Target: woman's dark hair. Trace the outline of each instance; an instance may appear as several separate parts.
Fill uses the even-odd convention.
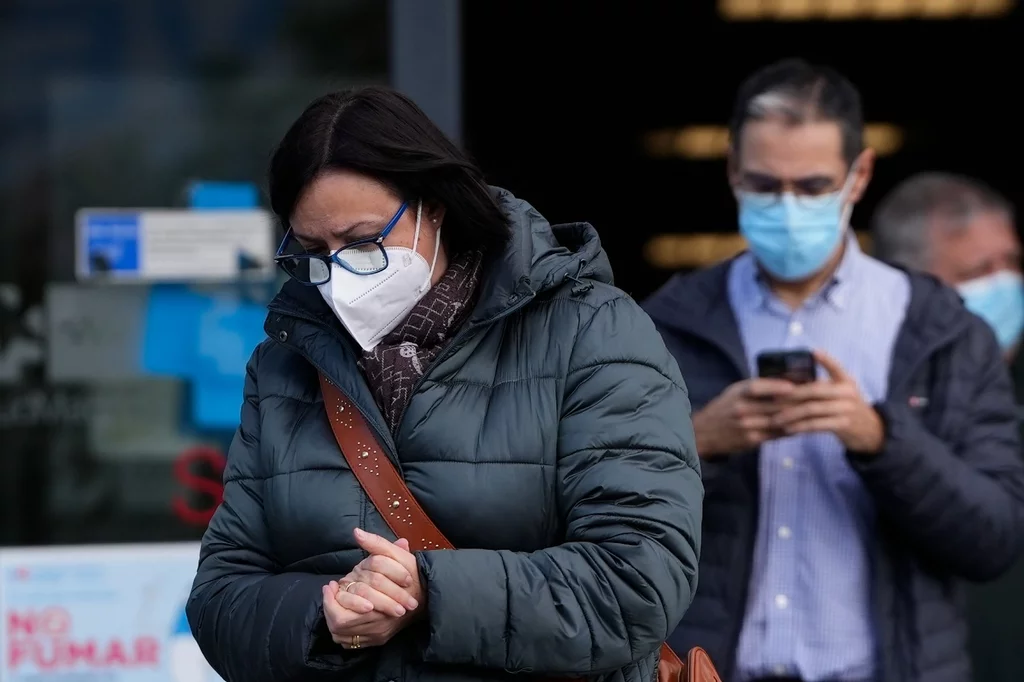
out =
[[[319,174],[328,169],[349,169],[374,178],[390,187],[404,200],[441,204],[446,210],[442,238],[451,255],[474,249],[491,252],[505,246],[510,236],[509,223],[476,164],[449,139],[411,99],[387,87],[371,86],[328,94],[311,103],[289,129],[275,151],[269,168],[269,191],[272,208],[286,228],[300,196]]]

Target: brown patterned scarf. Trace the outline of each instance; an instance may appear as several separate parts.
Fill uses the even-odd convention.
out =
[[[444,346],[464,323],[472,309],[475,302],[483,255],[479,252],[471,252],[454,258],[441,278],[416,305],[405,320],[391,332],[371,351],[363,353],[359,364],[390,430],[395,433],[416,383],[437,357]]]

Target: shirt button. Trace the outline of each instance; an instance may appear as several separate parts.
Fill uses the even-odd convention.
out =
[[[775,674],[779,677],[785,676],[788,671],[785,665],[775,665],[774,670]]]
[[[782,458],[782,466],[787,469],[792,469],[794,466],[794,461],[792,457],[787,457]]]
[[[795,321],[790,324],[789,329],[790,334],[796,336],[802,334],[803,330],[802,324],[798,321]]]
[[[788,606],[788,599],[786,595],[779,594],[781,595],[776,595],[774,600],[775,604],[778,609],[786,609]]]
[[[792,532],[790,528],[786,526],[782,526],[778,528],[777,534],[779,538],[784,539],[788,539],[792,536]]]

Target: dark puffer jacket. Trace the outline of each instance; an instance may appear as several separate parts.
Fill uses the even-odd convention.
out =
[[[686,391],[676,366],[649,318],[622,292],[610,286],[610,269],[594,229],[582,223],[552,227],[529,205],[502,192],[502,202],[514,222],[514,239],[504,256],[486,265],[480,300],[470,320],[417,387],[394,439],[389,433],[358,368],[353,345],[315,290],[289,283],[271,305],[266,327],[271,338],[257,349],[250,362],[240,429],[228,454],[224,499],[204,537],[199,568],[187,610],[193,632],[211,665],[230,682],[509,680],[513,673],[600,676],[612,681],[647,682],[654,679],[657,649],[682,617],[695,591],[703,490],[698,471]],[[332,643],[322,617],[321,586],[346,574],[364,556],[351,535],[356,527],[394,538],[347,467],[331,434],[317,383],[317,368],[326,373],[364,412],[421,505],[460,550],[417,554],[427,598],[427,618],[380,647],[348,652]]]

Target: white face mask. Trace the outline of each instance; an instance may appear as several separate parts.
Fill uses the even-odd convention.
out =
[[[365,352],[376,347],[384,337],[401,323],[430,288],[440,243],[440,228],[436,232],[433,262],[429,264],[417,251],[422,213],[422,200],[417,209],[415,236],[413,247],[386,247],[388,265],[383,271],[369,275],[357,275],[334,262],[331,266],[331,280],[317,287],[323,298],[335,313],[343,325]]]

